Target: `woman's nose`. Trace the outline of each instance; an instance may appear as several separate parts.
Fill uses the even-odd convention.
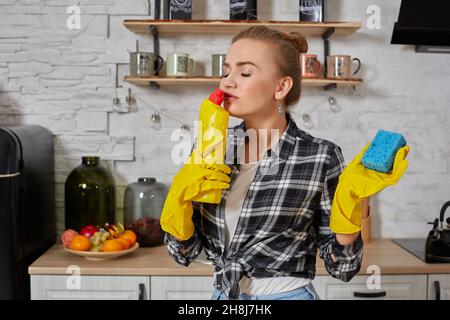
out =
[[[224,88],[235,88],[236,86],[236,82],[233,78],[233,76],[230,72],[226,78],[224,76],[221,81],[221,86]]]

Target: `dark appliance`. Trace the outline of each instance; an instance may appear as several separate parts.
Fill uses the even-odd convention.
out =
[[[409,238],[407,239],[392,239],[392,241],[424,262],[426,262],[425,259],[425,247],[426,239],[424,238]]]
[[[450,217],[447,217],[444,225],[444,218],[445,212],[450,205],[450,201],[446,201],[441,209],[439,218],[435,218],[434,222],[428,222],[433,225],[433,227],[426,239],[422,238],[417,239],[392,239],[392,241],[426,263],[450,263]]]
[[[17,299],[24,300],[30,298],[30,279],[28,273],[28,266],[54,244],[56,239],[56,230],[54,204],[54,151],[52,134],[45,128],[35,125],[25,125],[13,127],[0,127],[0,225],[3,229],[0,233],[0,299]]]
[[[398,20],[395,24],[391,41],[391,44],[403,44],[416,45],[416,52],[443,53],[450,53],[450,21],[449,17],[450,7],[450,1],[446,0],[430,0],[426,1],[420,0],[403,0],[400,8]]]
[[[429,262],[450,262],[450,217],[447,218],[444,226],[444,218],[445,212],[450,205],[450,201],[447,201],[441,209],[439,219],[436,218],[433,223],[433,229],[430,231],[426,240],[425,253],[426,260]]]

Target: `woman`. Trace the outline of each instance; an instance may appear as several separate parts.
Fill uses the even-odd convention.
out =
[[[365,150],[350,164],[338,186],[339,177],[345,166],[340,147],[332,142],[313,137],[296,126],[288,109],[298,103],[301,92],[299,54],[308,52],[306,40],[298,33],[287,34],[261,26],[247,29],[235,36],[227,53],[223,78],[219,87],[225,92],[224,107],[230,115],[244,120],[241,124],[229,129],[226,164],[186,164],[175,177],[162,213],[161,225],[167,232],[165,240],[170,252],[178,263],[187,266],[195,259],[203,248],[215,266],[213,299],[319,299],[310,281],[315,277],[316,252],[318,248],[329,275],[347,282],[360,270],[363,249],[363,243],[360,235],[361,223],[360,204],[363,199],[396,182],[406,169],[406,149],[396,155],[395,175],[376,175],[371,189],[364,185],[371,179],[356,177],[368,175],[358,162]],[[220,204],[199,203],[190,201],[194,196],[212,189],[223,190]],[[184,237],[176,231],[181,229],[188,235]]]

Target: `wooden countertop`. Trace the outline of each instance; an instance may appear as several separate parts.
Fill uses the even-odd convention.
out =
[[[29,268],[29,275],[65,275],[69,266],[76,265],[81,268],[81,275],[135,275],[158,276],[213,276],[213,265],[199,261],[194,261],[187,267],[178,265],[169,254],[167,248],[163,246],[148,248],[140,248],[131,254],[111,260],[103,261],[89,261],[82,257],[76,256],[64,251],[60,245],[55,245],[34,262]],[[380,267],[382,275],[393,274],[450,274],[450,264],[427,264],[389,240],[375,240],[366,245],[360,275],[366,274],[367,266],[376,265]],[[316,268],[316,275],[328,275],[324,267],[323,261],[318,257]]]

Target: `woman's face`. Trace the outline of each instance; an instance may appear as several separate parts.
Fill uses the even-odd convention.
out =
[[[244,119],[252,115],[267,116],[271,115],[275,110],[276,101],[275,94],[280,77],[273,52],[275,47],[262,41],[249,39],[241,39],[232,44],[227,53],[223,69],[224,76],[219,87],[225,92],[224,107],[231,116]]]

